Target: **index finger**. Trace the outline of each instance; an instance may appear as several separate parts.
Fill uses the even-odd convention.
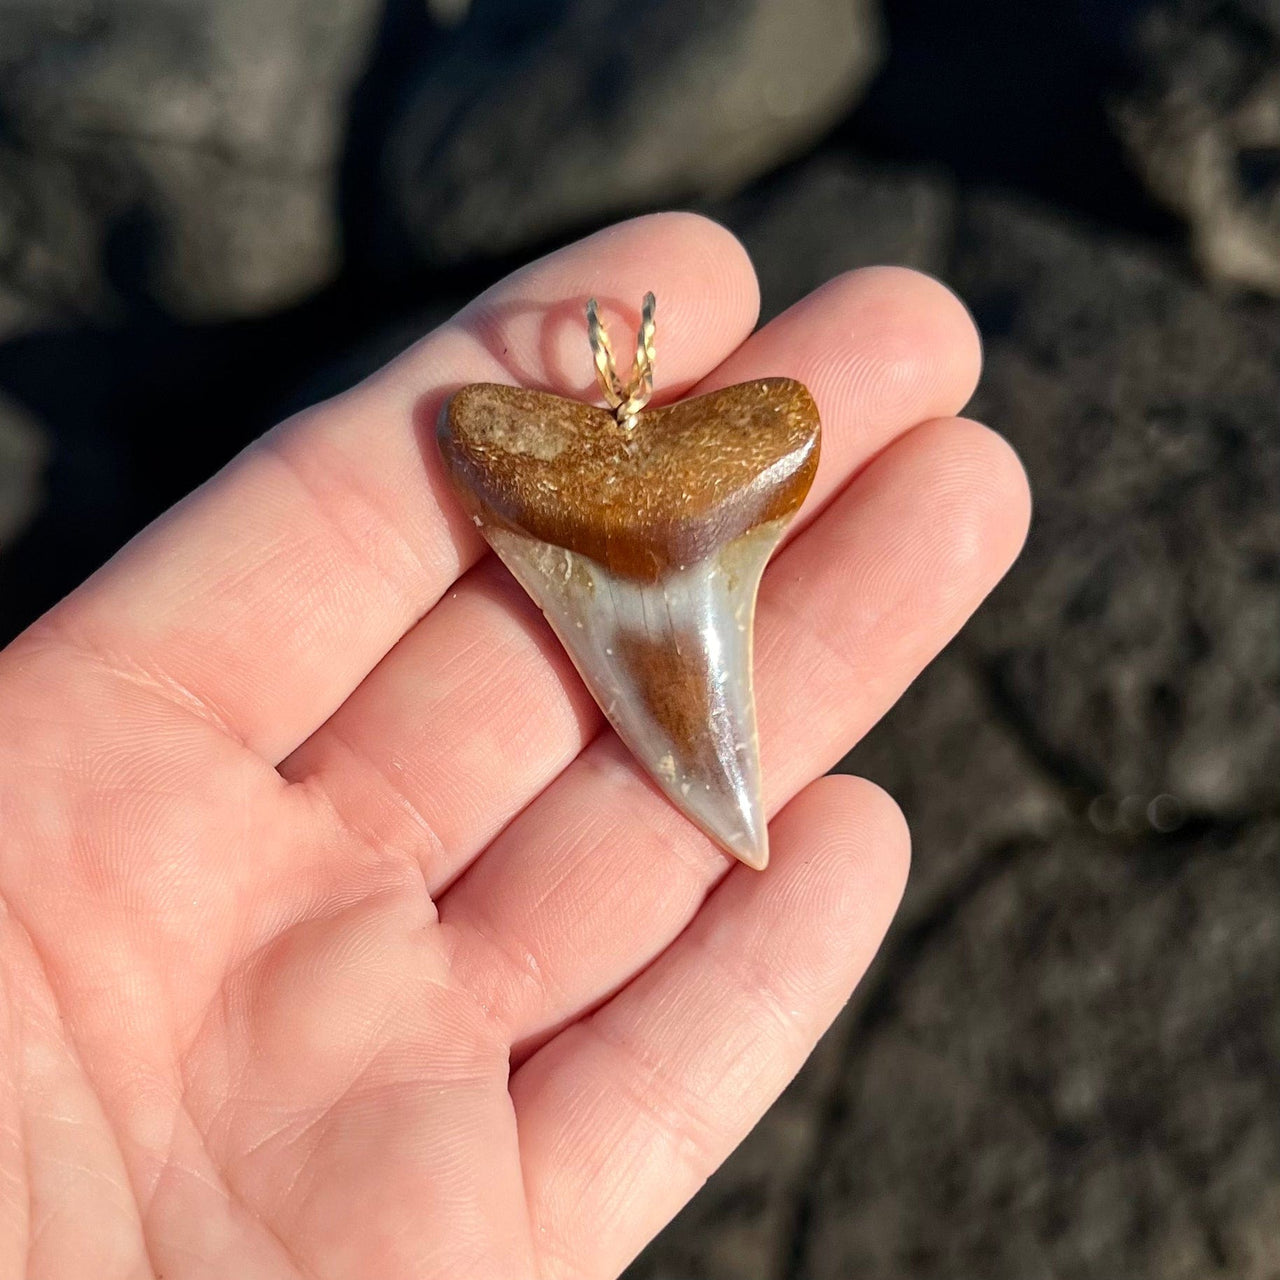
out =
[[[586,296],[598,296],[609,322],[632,327],[644,291],[658,294],[660,385],[669,396],[697,380],[740,344],[755,323],[759,298],[754,273],[741,244],[719,225],[691,214],[660,214],[621,223],[555,253],[510,276],[366,383],[279,426],[140,535],[29,632],[25,642],[48,640],[154,687],[207,718],[273,763],[283,758],[332,713],[396,641],[485,549],[449,493],[432,435],[441,403],[460,385],[474,381],[510,382],[596,399],[583,313]]]

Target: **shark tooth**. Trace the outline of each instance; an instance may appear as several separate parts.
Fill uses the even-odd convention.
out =
[[[765,565],[809,488],[817,465],[820,431],[816,407],[803,385],[775,377],[739,385],[644,413],[623,425],[609,411],[542,392],[491,384],[468,385],[453,396],[440,417],[438,440],[456,491],[488,542],[542,611],[618,735],[674,805],[724,849],[752,867],[764,867],[768,856],[752,678],[752,632],[757,591]]]

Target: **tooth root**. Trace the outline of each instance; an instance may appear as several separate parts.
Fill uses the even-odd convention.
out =
[[[753,868],[764,868],[768,859],[767,831],[761,800],[761,783],[752,676],[752,639],[755,602],[761,574],[787,523],[781,519],[767,522],[722,544],[695,564],[668,567],[653,581],[620,575],[590,557],[503,527],[487,527],[485,533],[495,550],[545,614],[591,692],[626,745],[676,807],[728,852]]]

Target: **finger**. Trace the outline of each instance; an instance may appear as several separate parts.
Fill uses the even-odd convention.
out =
[[[739,347],[695,389],[698,393],[773,374],[784,374],[803,383],[813,394],[823,426],[819,470],[803,508],[789,532],[793,537],[856,471],[901,434],[924,421],[958,414],[973,394],[981,369],[981,341],[968,310],[950,290],[926,274],[900,267],[870,267],[846,273],[813,292]]]
[[[746,253],[727,231],[700,217],[672,214],[633,220],[572,245],[505,280],[373,379],[277,428],[144,533],[39,625],[40,632],[164,690],[275,763],[328,716],[405,631],[482,552],[482,543],[449,494],[434,443],[434,425],[442,402],[459,384],[480,380],[515,381],[594,399],[582,311],[586,295],[597,292],[615,326],[635,325],[635,307],[646,288],[662,298],[664,383],[673,392],[701,376],[738,345],[754,325],[758,292]]]
[[[794,1075],[860,979],[883,937],[905,882],[909,839],[901,814],[885,794],[861,779],[831,777],[811,784],[774,824],[775,859],[765,876],[739,866],[718,889],[686,933],[655,963],[601,1009],[564,1030],[516,1072],[512,1084],[531,1223],[546,1277],[614,1276],[691,1196],[736,1146]]]
[[[429,889],[438,893],[522,809],[569,764],[600,727],[601,717],[537,610],[505,571],[490,561],[474,570],[404,638],[328,723],[281,768],[291,780],[307,779],[349,826],[370,834],[377,843],[418,857]],[[891,268],[857,271],[830,283],[750,337],[697,391],[779,372],[801,378],[813,389],[825,427],[819,475],[793,530],[800,530],[850,475],[899,434],[925,418],[956,411],[971,395],[979,364],[978,340],[967,313],[950,292],[920,273]]]
[[[884,451],[766,571],[757,619],[756,675],[766,806],[773,813],[813,777],[827,769],[887,710],[914,676],[950,638],[1010,564],[1025,534],[1028,503],[1023,473],[1009,446],[982,426],[954,418],[920,426]],[[472,988],[515,1045],[517,1059],[543,1037],[616,989],[677,937],[729,863],[668,804],[612,736],[599,739],[507,828],[438,904],[444,928],[454,931],[454,972]]]

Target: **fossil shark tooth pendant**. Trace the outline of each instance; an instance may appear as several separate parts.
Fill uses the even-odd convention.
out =
[[[654,298],[646,295],[630,379],[622,381],[593,299],[587,307],[589,341],[608,410],[531,389],[476,383],[455,393],[440,416],[439,446],[461,500],[488,542],[546,616],[595,699],[625,744],[675,806],[727,851],[756,869],[767,865],[768,851],[752,680],[752,632],[757,591],[765,565],[811,485],[819,454],[820,426],[814,401],[802,384],[782,377],[752,381],[657,409],[645,409],[653,387]]]

